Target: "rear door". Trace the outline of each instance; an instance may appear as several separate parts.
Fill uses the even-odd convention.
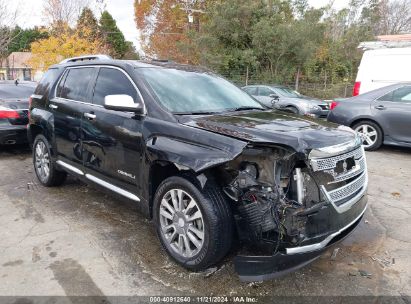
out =
[[[144,115],[138,116],[134,113],[109,110],[104,108],[104,98],[108,95],[130,95],[136,103],[141,103],[142,99],[134,83],[125,71],[116,67],[100,67],[92,95],[93,104],[88,106],[83,113],[82,122],[83,154],[83,161],[86,172],[86,177],[103,186],[138,202],[141,190],[139,180],[140,182],[143,143],[142,142],[142,126]]]
[[[49,107],[54,115],[54,127],[55,141],[57,150],[58,158],[69,164],[78,168],[82,167],[81,130],[81,121],[82,115],[91,99],[92,85],[97,68],[91,67],[73,67],[66,70],[59,82],[56,92],[56,97],[50,100]]]
[[[389,136],[396,141],[401,142],[411,142],[411,86],[404,86],[393,91],[381,97],[373,102],[371,109],[371,111],[383,128],[386,136]]]

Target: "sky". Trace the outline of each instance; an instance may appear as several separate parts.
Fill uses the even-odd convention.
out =
[[[106,8],[112,15],[115,19],[119,28],[124,34],[127,40],[132,41],[138,51],[140,48],[139,37],[139,33],[134,20],[134,10],[133,6],[134,0],[104,0],[107,6]],[[17,1],[7,0],[14,4],[19,6],[19,11],[21,11],[21,15],[17,22],[20,26],[25,28],[37,25],[45,25],[45,22],[42,17],[42,12],[43,0],[23,0]],[[330,0],[309,0],[310,5],[317,8],[327,5]],[[334,0],[334,6],[336,9],[340,9],[348,5],[348,0]]]

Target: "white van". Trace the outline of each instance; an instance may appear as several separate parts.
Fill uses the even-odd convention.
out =
[[[389,48],[370,50],[365,51],[361,61],[353,91],[353,96],[365,93],[389,85],[402,82],[411,82],[411,47],[405,48]]]

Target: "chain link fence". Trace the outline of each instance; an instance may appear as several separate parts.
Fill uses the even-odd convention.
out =
[[[316,83],[304,81],[302,78],[298,86],[298,91],[303,94],[308,96],[322,99],[329,100],[336,98],[347,98],[352,96],[353,87],[353,83],[349,82],[330,83],[324,82],[316,82]],[[261,84],[284,85],[292,89],[295,89],[295,82],[287,82],[275,81],[275,79],[270,79],[270,77],[259,76],[255,75],[247,75],[247,73],[221,73],[224,77],[230,80],[240,87],[247,85]]]

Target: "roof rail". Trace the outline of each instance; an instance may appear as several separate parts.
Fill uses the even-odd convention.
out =
[[[59,63],[62,64],[72,62],[82,61],[91,60],[109,60],[113,59],[112,57],[108,55],[98,54],[96,55],[89,55],[74,57],[65,59]]]

